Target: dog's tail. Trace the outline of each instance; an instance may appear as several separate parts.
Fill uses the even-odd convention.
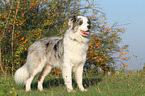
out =
[[[29,73],[26,65],[24,65],[17,70],[16,71],[14,77],[16,84],[25,84],[25,83],[29,76]]]

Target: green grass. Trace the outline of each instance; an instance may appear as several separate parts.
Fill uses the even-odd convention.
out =
[[[145,73],[139,73],[141,74],[124,75],[126,74],[120,75],[103,76],[97,77],[93,76],[85,78],[84,79],[84,86],[89,90],[86,92],[81,92],[76,85],[76,84],[73,79],[73,86],[76,91],[77,92],[72,93],[68,93],[63,83],[63,79],[61,78],[46,78],[43,85],[44,85],[44,91],[40,92],[41,91],[37,90],[37,78],[35,78],[32,84],[32,91],[30,92],[25,92],[25,87],[23,86],[16,85],[13,78],[9,76],[1,76],[0,81],[0,96],[145,96]]]

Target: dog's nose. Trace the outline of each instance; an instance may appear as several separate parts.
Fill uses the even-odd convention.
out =
[[[89,25],[86,27],[89,29],[91,29],[91,26]]]

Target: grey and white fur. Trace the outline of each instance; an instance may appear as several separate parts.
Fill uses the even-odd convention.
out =
[[[62,75],[68,92],[72,92],[74,91],[72,85],[72,72],[74,72],[76,81],[80,90],[83,91],[87,91],[87,89],[84,89],[82,82],[83,71],[83,67],[86,60],[86,53],[88,49],[88,45],[90,32],[91,24],[90,20],[86,17],[82,16],[75,16],[70,19],[69,18],[69,23],[68,23],[70,27],[66,32],[64,38],[57,37],[45,38],[42,39],[34,42],[29,48],[28,50],[28,54],[27,58],[26,63],[15,72],[15,80],[16,84],[25,84],[26,86],[26,91],[30,91],[31,89],[31,83],[34,77],[37,73],[40,73],[40,75],[38,79],[38,88],[41,92],[43,90],[43,86],[42,86],[45,76],[49,74],[51,70],[52,67],[57,67],[61,69],[62,71]]]

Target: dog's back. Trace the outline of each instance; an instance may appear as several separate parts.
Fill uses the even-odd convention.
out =
[[[40,40],[36,41],[29,47],[28,54],[28,59],[30,59],[32,60],[30,61],[35,60],[37,59],[33,59],[33,58],[37,58],[38,61],[40,58],[40,61],[44,59],[45,57],[46,59],[46,63],[50,65],[57,66],[59,67],[59,63],[62,63],[63,53],[64,52],[63,49],[63,39],[59,37],[52,37],[50,38],[44,38]],[[34,57],[32,58],[30,56]]]

